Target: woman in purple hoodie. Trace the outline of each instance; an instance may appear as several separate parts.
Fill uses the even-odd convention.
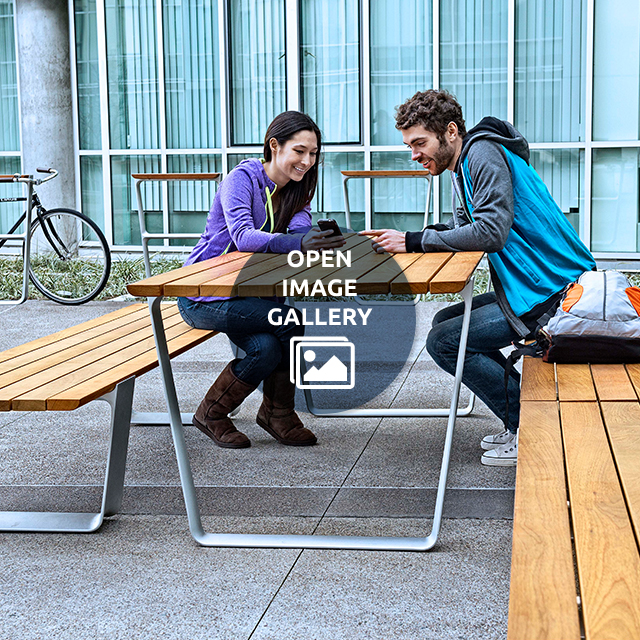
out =
[[[310,116],[296,111],[287,111],[277,116],[267,129],[264,144],[264,159],[247,159],[235,167],[220,185],[208,216],[205,230],[186,262],[190,264],[235,251],[281,253],[336,248],[345,244],[342,236],[328,238],[332,231],[312,229],[310,203],[316,190],[322,133]],[[277,306],[285,316],[290,308],[275,299],[247,298],[196,297],[177,299],[182,318],[192,327],[226,333],[232,342],[247,354],[243,359],[236,359],[228,364],[209,390],[193,417],[193,424],[222,448],[243,448],[251,445],[249,438],[237,430],[228,416],[263,381],[263,400],[256,419],[258,424],[283,445],[302,446],[316,444],[316,436],[303,426],[294,409],[295,386],[289,380],[289,346],[291,338],[304,334],[303,325],[271,325],[268,320],[269,311]]]

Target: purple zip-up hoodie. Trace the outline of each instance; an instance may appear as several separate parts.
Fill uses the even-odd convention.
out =
[[[289,224],[289,234],[270,233],[270,223],[267,219],[266,205],[267,197],[266,188],[272,195],[276,187],[275,183],[269,178],[260,159],[251,158],[243,161],[232,170],[219,186],[207,219],[205,230],[185,263],[187,265],[235,251],[275,253],[287,253],[294,250],[301,250],[302,237],[312,228],[312,219],[309,205],[294,215]],[[193,297],[194,301],[211,301],[230,299],[227,297]]]

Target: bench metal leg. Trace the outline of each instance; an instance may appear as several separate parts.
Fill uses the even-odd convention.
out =
[[[408,537],[321,536],[309,535],[229,534],[208,533],[204,531],[197,501],[196,492],[185,443],[183,429],[160,310],[160,298],[149,298],[149,304],[156,341],[158,357],[165,390],[165,396],[171,420],[171,427],[191,535],[201,546],[248,548],[297,548],[408,551],[426,551],[432,549],[436,544],[440,528],[449,466],[450,455],[462,377],[473,295],[473,277],[462,292],[465,308],[455,376],[444,446],[431,533],[426,538]]]
[[[18,512],[8,511],[0,512],[0,531],[5,532],[87,533],[95,532],[101,525],[105,516],[115,515],[121,509],[126,461],[135,378],[131,377],[119,384],[114,391],[99,398],[108,402],[111,407],[111,431],[101,510],[97,513],[59,512]]]

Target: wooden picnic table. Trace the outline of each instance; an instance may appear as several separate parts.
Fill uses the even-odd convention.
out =
[[[349,233],[346,245],[339,250],[352,259],[349,266],[337,266],[336,251],[333,255],[334,266],[324,266],[320,263],[291,266],[286,254],[250,253],[234,252],[187,266],[128,285],[130,294],[148,297],[160,366],[191,533],[196,541],[204,546],[283,548],[314,548],[425,551],[433,548],[437,540],[441,521],[454,425],[456,420],[470,315],[474,272],[483,256],[483,252],[463,252],[391,254],[378,254],[373,251],[370,238]],[[432,529],[429,535],[423,538],[242,534],[220,534],[206,533],[202,525],[188,457],[185,446],[179,407],[160,314],[160,301],[163,296],[220,296],[263,297],[282,295],[283,279],[314,282],[321,280],[325,286],[332,280],[354,280],[356,294],[459,293],[466,304],[450,407],[442,413],[430,415],[446,415],[448,419]]]

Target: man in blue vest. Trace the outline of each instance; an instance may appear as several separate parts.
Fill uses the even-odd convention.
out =
[[[488,116],[467,133],[461,107],[447,91],[428,90],[416,94],[397,109],[396,124],[414,159],[434,176],[450,170],[454,197],[453,216],[448,224],[431,225],[421,232],[402,232],[388,229],[362,232],[373,237],[374,248],[379,252],[483,251],[487,253],[494,291],[474,297],[463,377],[463,381],[504,423],[506,415],[504,380],[506,359],[500,350],[535,331],[538,319],[560,299],[563,289],[583,272],[595,268],[594,260],[530,164],[528,143],[510,123]],[[483,449],[482,463],[491,466],[514,466],[517,461],[520,383],[519,373],[512,368],[508,382],[509,416],[504,432],[486,437],[480,442]],[[451,374],[455,373],[457,353],[462,324],[463,303],[443,309],[436,314],[427,341],[427,350],[438,365]]]

